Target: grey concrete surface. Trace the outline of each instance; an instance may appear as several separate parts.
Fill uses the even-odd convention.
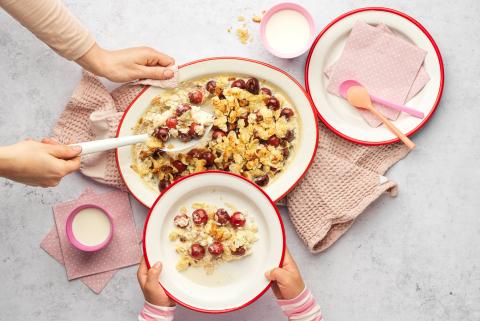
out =
[[[315,255],[310,254],[296,235],[287,214],[283,211],[290,249],[300,265],[306,282],[321,304],[326,320],[449,320],[480,321],[480,136],[479,126],[480,60],[480,2],[474,0],[440,1],[352,1],[327,1],[300,1],[313,12],[318,31],[329,21],[345,11],[364,6],[383,5],[402,10],[421,21],[430,31],[441,49],[445,63],[446,83],[443,99],[435,116],[415,138],[418,149],[391,169],[387,176],[399,182],[400,190],[398,198],[383,197],[369,207],[347,234],[326,252]],[[63,268],[39,248],[39,243],[54,223],[50,205],[77,197],[85,187],[94,185],[97,191],[107,190],[79,175],[71,175],[55,189],[32,188],[0,178],[0,320],[134,320],[143,300],[135,276],[136,268],[122,269],[101,294],[95,295],[79,281],[68,282]],[[140,45],[149,45],[169,53],[180,63],[211,56],[229,55],[249,57],[269,62],[287,70],[303,83],[303,68],[306,55],[288,62],[272,57],[260,46],[257,34],[253,43],[246,46],[240,44],[226,28],[237,26],[236,16],[242,14],[248,17],[271,5],[269,1],[187,1],[67,0],[67,5],[92,32],[102,46],[112,49]],[[5,13],[0,10],[0,145],[6,145],[27,137],[40,138],[49,134],[54,121],[63,108],[80,77],[80,67],[58,56]],[[257,320],[270,321],[283,319],[270,293],[248,308],[228,315],[208,316],[179,308],[176,320]],[[141,225],[147,211],[133,201],[137,224]]]

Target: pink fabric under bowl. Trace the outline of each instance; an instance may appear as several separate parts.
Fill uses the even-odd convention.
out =
[[[310,13],[303,7],[295,3],[286,2],[284,3],[280,3],[270,8],[264,15],[261,22],[260,27],[260,34],[261,40],[265,48],[271,53],[276,56],[280,58],[294,58],[299,56],[306,52],[310,47],[314,39],[315,35],[315,26],[314,21]],[[304,48],[292,54],[287,54],[277,51],[270,46],[266,37],[266,27],[268,22],[273,15],[278,12],[283,10],[294,10],[302,14],[307,20],[310,27],[310,37]]]
[[[66,232],[68,239],[73,246],[80,250],[87,252],[93,252],[98,251],[106,247],[110,242],[112,238],[113,234],[114,226],[112,217],[107,210],[97,205],[93,204],[84,204],[74,209],[69,215],[67,219],[66,226]],[[106,239],[101,243],[95,246],[89,246],[82,243],[75,238],[72,227],[73,221],[76,215],[82,210],[87,208],[96,208],[102,211],[107,217],[110,223],[110,232]]]

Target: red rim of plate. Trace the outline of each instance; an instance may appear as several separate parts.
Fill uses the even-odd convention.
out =
[[[275,211],[277,215],[281,227],[283,243],[282,244],[282,255],[278,266],[280,267],[283,263],[286,249],[286,235],[284,225],[279,211],[276,205],[264,190],[249,180],[237,174],[229,172],[217,170],[212,170],[208,171],[204,171],[190,174],[190,175],[182,177],[175,181],[164,190],[158,197],[150,209],[144,224],[143,235],[143,254],[148,268],[150,269],[151,265],[148,259],[146,248],[146,232],[149,220],[154,208],[159,201],[172,187],[185,180],[195,176],[213,173],[228,175],[239,178],[245,181],[249,184],[253,186],[263,194]],[[168,296],[177,303],[189,309],[199,312],[213,314],[217,314],[229,312],[241,309],[251,304],[261,297],[271,286],[271,282],[258,294],[252,299],[237,307],[221,310],[210,310],[194,307],[181,301],[175,297],[167,290],[163,286],[160,282],[159,282],[162,287]]]
[[[314,114],[314,115],[318,115],[317,110],[310,96],[295,78],[286,72],[279,68],[264,62],[259,61],[247,58],[226,56],[222,57],[213,57],[196,60],[179,66],[179,69],[183,68],[187,66],[206,61],[215,60],[237,60],[246,61],[262,65],[275,70],[284,74],[297,85],[304,94],[307,99]],[[316,137],[315,138],[315,146],[308,165],[298,179],[292,184],[290,188],[273,202],[277,202],[290,192],[300,181],[305,175],[307,171],[311,166],[315,156],[318,147],[319,137],[318,119],[314,116]],[[120,168],[118,153],[118,149],[116,149],[115,154],[116,165],[121,178],[130,194],[141,204],[145,207],[149,208],[149,206],[140,200],[140,198],[136,196],[127,184]],[[125,116],[136,101],[150,86],[145,86],[137,95],[127,107],[119,123],[116,134],[118,138]]]
[[[308,55],[305,66],[305,83],[306,89],[311,99],[310,89],[308,80],[309,72],[309,68],[311,57],[316,46],[319,41],[325,33],[329,29],[338,22],[351,15],[365,11],[381,11],[391,13],[402,17],[413,23],[415,25],[422,31],[429,40],[435,50],[440,68],[440,85],[436,100],[428,115],[413,129],[405,135],[410,136],[414,134],[426,124],[436,110],[440,102],[442,96],[444,84],[444,68],[442,56],[436,43],[433,38],[423,25],[410,16],[402,12],[390,8],[382,7],[366,7],[353,10],[343,14],[331,21],[319,34],[313,43]],[[322,122],[331,130],[336,134],[341,137],[352,142],[369,146],[390,144],[401,141],[397,138],[384,141],[374,142],[359,140],[349,136],[337,130],[325,119],[322,116],[317,108],[314,109]]]

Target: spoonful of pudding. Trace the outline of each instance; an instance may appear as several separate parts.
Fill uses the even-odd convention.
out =
[[[387,128],[399,138],[409,149],[415,149],[415,144],[391,122],[378,111],[373,107],[370,97],[367,91],[364,87],[360,86],[352,86],[348,89],[346,97],[350,104],[358,108],[362,108],[368,110],[374,114],[385,124]]]

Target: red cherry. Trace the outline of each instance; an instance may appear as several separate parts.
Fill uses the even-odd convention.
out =
[[[211,255],[214,256],[218,256],[222,255],[224,251],[224,249],[223,244],[217,241],[208,246],[208,250]]]
[[[174,223],[177,227],[182,228],[186,228],[189,224],[190,221],[187,215],[183,214],[177,214],[174,219]]]
[[[180,161],[180,160],[176,160],[172,162],[172,165],[176,168],[179,173],[181,173],[187,169],[187,165]]]
[[[212,152],[208,151],[204,151],[200,156],[200,158],[206,161],[206,165],[209,166],[213,166],[215,157]]]
[[[195,104],[201,104],[203,100],[203,93],[199,90],[195,90],[193,91],[188,93],[188,98],[189,96],[190,103]]]
[[[267,141],[268,144],[273,146],[275,147],[279,146],[281,141],[277,136],[274,135],[270,137]]]
[[[280,103],[278,99],[274,97],[271,97],[267,100],[266,105],[269,109],[275,110],[278,110],[280,107]]]
[[[166,142],[169,138],[170,137],[169,130],[168,128],[160,127],[159,127],[155,129],[153,135],[154,136],[158,139],[164,142]]]
[[[176,127],[178,123],[177,119],[173,117],[166,119],[166,124],[168,128],[176,128]]]
[[[187,142],[191,141],[192,137],[190,134],[186,133],[181,133],[181,131],[178,135],[178,139],[183,142]]]
[[[178,107],[177,107],[176,111],[176,115],[179,116],[180,116],[186,112],[190,110],[191,110],[191,105],[187,104],[183,104]]]
[[[211,80],[207,82],[205,88],[209,93],[214,94],[216,89],[216,82],[215,80]]]
[[[291,118],[294,114],[294,111],[290,108],[283,108],[281,111],[280,116],[284,116],[287,120]]]
[[[264,87],[263,86],[260,90],[262,94],[270,96],[272,95],[272,91],[268,88]]]
[[[212,138],[215,140],[220,137],[222,137],[226,136],[226,133],[224,131],[217,129],[218,130],[214,130],[212,134]]]
[[[237,227],[242,227],[244,226],[246,222],[246,219],[243,213],[236,211],[238,212],[233,213],[230,219],[230,222],[232,226]]]
[[[288,130],[284,138],[285,140],[289,142],[293,141],[295,137],[295,133],[291,130]]]
[[[201,151],[197,149],[193,148],[195,149],[191,149],[187,154],[189,156],[193,158],[195,158],[199,159],[201,154]]]
[[[260,186],[264,186],[268,184],[269,180],[269,178],[268,174],[265,174],[265,175],[255,178],[254,182],[258,185]]]
[[[195,130],[195,127],[200,126],[200,125],[195,122],[192,122],[189,128],[189,132],[188,132],[190,136],[194,137],[198,137],[198,135]]]
[[[249,78],[246,83],[246,90],[253,94],[258,94],[259,92],[259,83],[258,79],[254,78]]]
[[[246,84],[244,80],[242,79],[238,79],[234,81],[233,81],[231,85],[232,88],[238,87],[239,88],[244,89],[246,88]]]
[[[242,246],[239,247],[232,251],[232,254],[238,256],[243,256],[246,252],[245,248]]]
[[[192,219],[195,225],[203,225],[207,223],[208,221],[208,217],[207,212],[203,209],[196,209],[192,214]]]
[[[201,260],[205,255],[205,248],[198,243],[195,243],[191,245],[190,253],[191,257],[195,259],[196,260]]]
[[[167,188],[170,183],[168,179],[162,179],[161,181],[160,179],[158,186],[160,191],[162,191],[166,188]]]
[[[230,216],[226,210],[222,208],[219,208],[216,212],[214,217],[216,222],[220,225],[226,225],[230,220]]]

